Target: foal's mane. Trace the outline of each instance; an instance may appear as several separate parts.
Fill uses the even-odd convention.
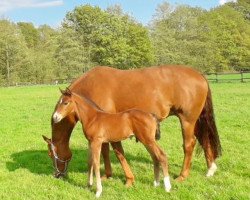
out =
[[[83,99],[89,104],[99,111],[105,111],[102,109],[92,100],[83,95],[79,95],[75,93],[73,94],[76,95]]]
[[[103,109],[102,109],[92,100],[83,95],[80,95],[71,91],[67,86],[65,90],[61,90],[60,88],[62,94],[65,96],[67,96],[72,97],[70,96],[74,95],[81,98],[81,99],[85,101],[97,110],[99,111],[103,111]]]

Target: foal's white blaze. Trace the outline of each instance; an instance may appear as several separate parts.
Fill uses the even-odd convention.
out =
[[[60,113],[56,112],[53,114],[53,119],[55,123],[57,123],[61,121],[62,119],[62,115]]]
[[[156,187],[160,186],[160,182],[155,180],[154,183],[154,187]]]
[[[164,182],[165,190],[168,192],[170,192],[171,187],[170,178],[171,177],[167,176],[165,177],[164,178]]]
[[[213,162],[211,165],[211,166],[208,171],[206,175],[208,177],[209,177],[213,176],[217,169],[217,165]]]

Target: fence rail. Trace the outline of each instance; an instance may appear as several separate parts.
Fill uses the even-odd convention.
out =
[[[205,74],[205,75],[209,82],[223,83],[224,82],[250,82],[250,71],[246,71],[242,72],[227,72],[213,73]],[[43,80],[42,82],[30,82],[8,83],[10,84],[7,83],[0,85],[0,87],[19,86],[23,86],[42,85],[52,85],[63,84],[67,84],[71,83],[71,82],[76,79],[51,79],[47,80]]]
[[[250,71],[244,71],[240,72],[226,72],[214,73],[210,73],[205,75],[207,79],[211,82],[241,82],[243,82],[241,83],[250,81]]]

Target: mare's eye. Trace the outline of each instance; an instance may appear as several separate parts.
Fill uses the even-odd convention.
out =
[[[69,102],[65,102],[62,104],[67,105],[69,104]]]

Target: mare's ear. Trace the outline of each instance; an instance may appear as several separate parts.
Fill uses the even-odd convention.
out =
[[[51,139],[47,138],[46,136],[42,135],[43,139],[49,144],[51,144]]]

